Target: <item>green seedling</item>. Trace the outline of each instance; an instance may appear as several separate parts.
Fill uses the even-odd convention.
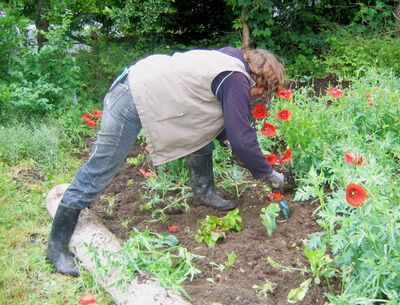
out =
[[[139,154],[135,157],[130,157],[126,159],[127,163],[133,166],[138,166],[143,161],[144,157],[144,155],[143,154]]]
[[[237,258],[236,254],[232,251],[233,252],[227,253],[227,261],[225,263],[225,270],[227,270],[231,268],[235,265],[236,259]]]
[[[242,230],[242,219],[239,214],[239,210],[238,208],[228,212],[226,216],[220,218],[215,216],[208,216],[204,219],[200,221],[200,228],[197,233],[195,237],[196,241],[200,242],[204,242],[208,247],[213,247],[216,243],[219,240],[226,237],[226,232],[231,231],[235,231],[237,232]]]
[[[115,204],[116,199],[115,196],[101,196],[101,199],[106,201],[107,203],[106,212],[108,215],[112,215],[113,213],[113,208]]]
[[[253,285],[252,288],[256,290],[256,292],[259,297],[266,298],[270,295],[274,293],[274,291],[277,286],[277,284],[272,282],[268,280],[265,281],[265,282],[259,285]]]
[[[278,217],[280,210],[280,206],[276,203],[271,203],[270,205],[261,209],[260,217],[262,221],[263,226],[267,229],[268,234],[270,237],[276,228],[276,218]]]

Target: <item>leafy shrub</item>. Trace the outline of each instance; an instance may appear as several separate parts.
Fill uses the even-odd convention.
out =
[[[330,49],[323,57],[321,65],[326,66],[326,72],[342,75],[348,77],[355,77],[360,70],[360,67],[376,67],[382,70],[392,69],[396,74],[400,76],[400,50],[399,46],[400,42],[400,38],[385,36],[381,37],[361,38],[349,37],[348,34],[344,37],[338,36],[331,36],[327,39]]]
[[[55,109],[65,109],[73,102],[78,102],[78,96],[82,97],[83,84],[80,80],[80,68],[76,65],[74,56],[67,51],[71,45],[71,40],[66,37],[66,31],[69,21],[67,16],[63,24],[51,27],[46,34],[47,42],[39,52],[36,47],[31,47],[21,43],[17,44],[13,52],[8,58],[7,64],[4,68],[7,76],[3,81],[2,87],[6,89],[1,101],[4,111],[1,118],[4,121],[11,117],[17,117],[21,121],[28,121],[33,116],[42,116],[48,114]],[[16,22],[11,26],[18,27]]]

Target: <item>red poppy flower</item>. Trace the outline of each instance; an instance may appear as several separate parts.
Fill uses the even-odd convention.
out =
[[[343,92],[341,89],[331,87],[329,88],[328,89],[328,93],[334,98],[340,98],[342,96]]]
[[[96,298],[93,294],[89,293],[87,294],[86,294],[82,297],[80,299],[80,304],[83,305],[88,305],[96,303]]]
[[[290,162],[291,158],[291,151],[288,147],[284,154],[279,160],[280,163],[289,162]]]
[[[86,122],[90,120],[91,120],[92,115],[89,113],[85,113],[82,117],[81,119]]]
[[[277,157],[274,153],[270,153],[270,155],[266,155],[265,157],[267,162],[271,165],[273,165],[279,163],[279,161]]]
[[[289,110],[283,109],[285,110],[282,110],[276,113],[275,116],[278,120],[280,120],[284,121],[288,120],[291,114]]]
[[[362,155],[358,155],[354,153],[350,152],[345,152],[344,155],[345,162],[348,164],[355,165],[357,166],[358,165],[362,166],[365,165]]]
[[[86,120],[87,126],[91,127],[95,127],[96,126],[96,122],[92,120],[88,119],[87,122]]]
[[[170,233],[174,233],[178,231],[178,226],[174,225],[170,225],[168,226],[168,230]]]
[[[252,111],[252,114],[255,119],[260,119],[264,118],[267,114],[267,110],[265,108],[261,103],[257,103],[254,107]]]
[[[344,155],[345,162],[348,164],[354,164],[356,161],[356,154],[351,152],[345,152]]]
[[[281,89],[276,92],[276,93],[279,98],[281,98],[285,100],[289,100],[292,96],[292,94],[291,90]]]
[[[138,171],[146,178],[152,177],[156,176],[156,174],[151,172],[146,171],[144,168],[140,168]]]
[[[273,192],[275,193],[271,193],[267,195],[268,199],[272,201],[275,200],[279,201],[283,199],[283,195],[279,192]]]
[[[261,129],[261,133],[266,136],[268,137],[272,137],[276,134],[276,130],[274,126],[273,125],[268,123],[264,123]]]
[[[102,111],[97,109],[93,109],[95,110],[92,110],[94,117],[97,119],[101,118],[102,114]]]
[[[367,193],[364,187],[360,185],[352,183],[349,183],[346,188],[345,192],[345,196],[347,203],[351,206],[356,208],[360,206],[365,202],[368,197]]]

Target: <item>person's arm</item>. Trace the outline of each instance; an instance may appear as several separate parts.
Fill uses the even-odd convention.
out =
[[[213,92],[222,103],[225,133],[233,152],[248,170],[249,169],[254,178],[261,178],[271,176],[273,169],[267,162],[258,144],[256,132],[251,126],[250,91],[250,85],[246,76],[239,72],[223,72],[213,81],[212,86]]]

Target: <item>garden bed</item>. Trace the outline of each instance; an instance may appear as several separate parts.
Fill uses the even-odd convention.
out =
[[[280,216],[277,222],[277,229],[270,238],[267,234],[267,230],[262,226],[259,214],[261,209],[269,204],[266,191],[254,182],[238,199],[235,192],[221,192],[225,197],[239,202],[240,214],[243,220],[243,231],[228,233],[227,237],[213,248],[208,248],[204,243],[200,243],[195,240],[195,235],[199,228],[197,223],[208,215],[224,216],[226,214],[207,207],[191,207],[188,212],[176,215],[169,215],[167,222],[148,222],[151,218],[151,211],[141,211],[141,205],[147,202],[140,197],[145,192],[142,182],[145,178],[139,172],[139,168],[125,162],[116,177],[100,198],[95,201],[91,207],[102,219],[105,226],[109,228],[115,235],[123,240],[128,238],[132,227],[142,230],[148,229],[152,232],[168,233],[168,225],[178,225],[178,230],[174,233],[182,245],[187,247],[192,252],[205,257],[197,260],[197,266],[202,272],[191,282],[187,282],[184,287],[192,299],[192,304],[205,304],[220,303],[225,305],[264,304],[287,304],[287,295],[290,290],[299,286],[308,276],[298,271],[284,272],[283,268],[273,267],[267,260],[268,256],[275,262],[287,267],[302,268],[308,265],[303,253],[304,243],[309,233],[315,232],[320,229],[312,215],[315,207],[308,203],[297,203],[291,202],[292,194],[285,194],[285,198],[288,202],[291,210],[291,217],[287,220]],[[325,299],[323,293],[328,290],[323,281],[320,285],[312,285],[306,296],[299,304],[325,304]],[[266,280],[278,284],[274,290],[266,299],[254,286],[262,286]],[[215,264],[224,264],[227,259],[227,253],[234,252],[237,258],[233,267],[224,271],[219,271]],[[132,157],[145,149],[137,145],[132,152]],[[114,198],[112,204],[105,198]]]

